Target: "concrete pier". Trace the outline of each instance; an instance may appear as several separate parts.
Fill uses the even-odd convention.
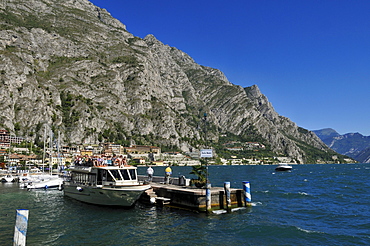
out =
[[[161,177],[162,182],[151,182],[152,189],[148,190],[142,195],[140,200],[141,202],[155,204],[161,206],[169,206],[186,209],[198,212],[206,212],[206,188],[202,189],[190,186],[182,185],[178,185],[179,182],[172,182],[175,184],[165,184],[163,181],[164,177]],[[211,210],[227,209],[228,205],[225,192],[224,187],[210,187],[211,199]],[[229,203],[231,208],[241,207],[245,206],[243,189],[238,189],[230,188],[230,199]]]

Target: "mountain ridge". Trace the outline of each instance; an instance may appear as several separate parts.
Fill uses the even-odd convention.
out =
[[[329,128],[318,130],[313,130],[314,133],[329,147],[335,151],[343,155],[346,155],[352,158],[361,163],[370,163],[370,136],[365,136],[359,133],[347,133],[342,135],[338,133],[333,129]]]
[[[298,126],[287,118],[279,115],[268,100],[255,85],[245,88],[232,84],[220,70],[197,64],[190,56],[178,49],[164,44],[150,34],[143,39],[136,37],[127,31],[125,25],[112,17],[107,11],[96,6],[86,0],[69,0],[61,2],[56,0],[9,0],[0,7],[0,60],[0,89],[2,93],[1,101],[3,106],[0,122],[0,126],[15,134],[26,136],[31,141],[42,142],[45,128],[55,133],[60,130],[62,143],[97,143],[119,141],[126,144],[154,144],[187,151],[193,148],[203,148],[207,143],[218,144],[221,135],[238,136],[245,140],[260,140],[276,155],[288,156],[300,163],[330,162],[336,153],[331,150],[312,132]],[[207,113],[207,123],[203,118],[203,113]]]

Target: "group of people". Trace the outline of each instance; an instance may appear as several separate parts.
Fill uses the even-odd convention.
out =
[[[90,167],[94,166],[98,167],[99,166],[116,166],[123,167],[128,165],[126,157],[122,155],[116,156],[117,155],[109,156],[104,156],[106,155],[98,156],[90,156],[87,155],[83,156],[76,156],[74,160],[74,165],[77,166],[86,166]],[[165,170],[165,178],[166,184],[169,184],[170,177],[172,174],[172,170],[170,166],[168,166]],[[154,169],[150,166],[149,166],[146,172],[148,177],[148,181],[152,183],[154,173]]]
[[[170,166],[168,166],[165,170],[166,185],[167,184],[169,184],[169,180],[172,173],[172,170]],[[151,182],[152,182],[153,178],[154,171],[152,167],[150,166],[149,166],[146,172],[147,172],[148,177],[148,181]]]
[[[127,165],[127,159],[126,157],[122,155],[116,156],[117,155],[109,156],[103,156],[105,155],[99,156],[90,156],[87,155],[83,156],[76,156],[74,162],[75,166],[90,166],[88,167],[95,166],[116,166],[123,167]]]

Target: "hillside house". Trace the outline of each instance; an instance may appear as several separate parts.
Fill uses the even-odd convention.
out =
[[[121,146],[121,145],[113,143],[106,143],[105,145],[104,143],[104,148],[103,152],[106,154],[113,154],[120,155],[124,154],[124,147]]]
[[[136,146],[128,147],[124,147],[125,150],[127,154],[148,154],[150,153],[159,154],[161,153],[161,149],[158,147],[153,146],[135,145]]]
[[[227,147],[224,149],[231,151],[242,151],[243,149],[243,147]]]

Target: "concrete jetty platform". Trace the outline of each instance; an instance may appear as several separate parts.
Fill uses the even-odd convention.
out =
[[[150,184],[152,188],[148,190],[141,196],[140,201],[146,203],[155,204],[161,206],[169,206],[200,212],[206,212],[206,189],[202,188],[198,188],[187,185],[190,182],[179,180],[172,180],[172,184],[164,184],[164,177],[155,177],[160,180],[158,183],[154,177],[152,182]],[[210,191],[211,195],[211,210],[228,209],[224,187],[211,187]],[[244,200],[244,193],[243,189],[238,189],[230,188],[230,198],[231,202],[229,208],[234,208],[247,206]],[[147,178],[145,177],[139,177],[140,180]]]

